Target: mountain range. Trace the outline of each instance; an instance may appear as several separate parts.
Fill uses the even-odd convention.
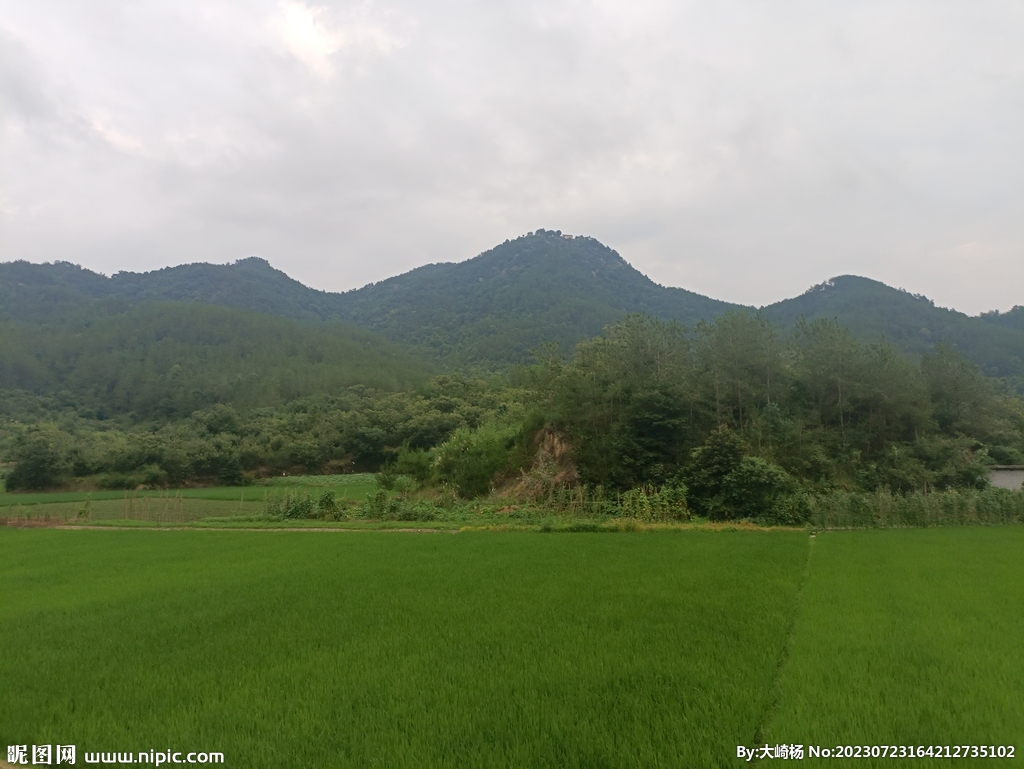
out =
[[[120,272],[109,278],[69,263],[35,264],[16,262],[0,263],[0,320],[21,324],[50,324],[58,318],[71,319],[97,303],[117,307],[136,307],[151,302],[197,302],[287,318],[291,321],[341,321],[364,330],[380,336],[433,363],[451,369],[493,370],[524,361],[542,344],[553,343],[568,353],[577,342],[596,335],[626,314],[640,312],[690,325],[735,310],[757,310],[653,282],[610,248],[590,237],[563,235],[560,231],[538,230],[499,245],[465,262],[430,264],[350,292],[332,293],[309,288],[255,256],[229,265],[189,264],[144,273]],[[1024,376],[1024,307],[974,317],[935,305],[931,300],[863,277],[839,276],[811,288],[803,294],[759,309],[774,323],[791,328],[799,319],[834,318],[865,342],[887,339],[906,354],[922,354],[944,340],[992,376]]]

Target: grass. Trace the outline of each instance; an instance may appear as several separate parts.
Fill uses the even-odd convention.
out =
[[[1017,759],[982,760],[983,765],[1020,766],[1024,723],[1024,559],[1024,526],[989,526],[820,532],[706,529],[660,531],[653,525],[629,534],[467,532],[430,535],[364,531],[341,534],[217,531],[121,531],[0,528],[1,649],[18,651],[0,655],[0,739],[12,744],[75,743],[82,750],[205,749],[225,752],[228,766],[567,766],[736,766],[736,745],[1016,745]],[[904,767],[924,760],[859,759],[859,767]],[[981,760],[944,760],[943,766],[974,766]],[[388,522],[397,528],[447,525]],[[302,520],[297,527],[328,526]]]
[[[49,522],[58,521],[124,521],[129,520],[179,524],[229,516],[252,517],[264,511],[267,502],[291,496],[318,496],[328,490],[333,491],[337,499],[363,502],[377,489],[373,474],[360,475],[300,476],[267,479],[259,485],[236,487],[215,487],[163,490],[67,492],[0,493],[0,521],[5,522],[10,519]]]
[[[778,705],[766,737],[769,743],[835,745],[1017,745],[1017,761],[998,761],[999,765],[1024,765],[1024,646],[1024,526],[822,533],[813,540],[809,578],[803,590],[790,653],[777,691]],[[906,766],[908,761],[857,761],[858,766]],[[973,765],[948,759],[943,765]],[[827,765],[827,759],[809,761],[810,765]]]
[[[289,494],[318,494],[331,489],[339,499],[365,500],[366,495],[377,490],[373,474],[355,474],[350,475],[308,476],[293,476],[268,478],[257,484],[246,486],[189,488],[166,490],[142,490],[134,491],[112,490],[52,492],[0,492],[0,508],[67,504],[132,499],[162,499],[168,496],[187,500],[238,501],[262,501],[265,495],[279,498]]]
[[[296,536],[290,533],[101,531],[0,529],[5,600],[0,605],[0,646],[18,653],[0,655],[0,743],[76,743],[80,750],[141,750],[156,746],[224,751],[228,767],[471,766],[729,766],[737,743],[750,741],[764,712],[806,556],[807,535],[790,532],[684,532],[623,535],[577,534],[557,536],[487,533],[442,536],[375,533]]]

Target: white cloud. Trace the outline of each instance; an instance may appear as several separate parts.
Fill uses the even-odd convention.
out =
[[[306,65],[313,74],[326,79],[335,73],[336,54],[342,52],[369,55],[385,55],[406,43],[404,37],[379,17],[374,6],[364,3],[343,14],[332,14],[329,8],[322,6],[310,6],[302,2],[292,1],[281,3],[280,12],[271,22],[286,50]]]

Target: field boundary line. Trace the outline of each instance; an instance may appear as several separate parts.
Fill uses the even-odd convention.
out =
[[[289,527],[271,528],[243,527],[184,526],[172,527],[142,526],[110,526],[88,525],[57,525],[44,528],[67,530],[101,530],[124,531],[207,531],[222,532],[226,531],[249,532],[310,532],[314,533],[333,532],[360,533],[370,532],[421,533],[458,534],[460,529],[410,528],[355,528],[333,527]]]
[[[778,660],[769,691],[769,695],[753,736],[753,745],[757,746],[766,742],[765,732],[770,725],[781,702],[781,682],[783,673],[789,660],[791,648],[794,639],[797,622],[801,609],[802,593],[809,577],[812,556],[816,537],[812,533],[808,539],[807,555],[802,573],[795,593],[793,609]],[[755,765],[760,762],[756,756],[750,764]]]

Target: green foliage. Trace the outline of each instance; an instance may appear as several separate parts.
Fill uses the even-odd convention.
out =
[[[431,481],[434,475],[434,458],[432,450],[422,449],[410,449],[408,440],[398,448],[395,458],[389,467],[395,474],[412,478],[420,485],[425,485]]]
[[[517,425],[510,425],[497,422],[488,422],[475,429],[461,428],[455,431],[450,438],[436,449],[435,469],[439,480],[457,490],[459,495],[465,497],[476,497],[487,493],[492,487],[498,475],[508,469],[509,458],[519,432]]]
[[[835,491],[822,494],[812,494],[807,497],[808,519],[814,526],[821,528],[874,528],[951,526],[1024,523],[1024,493],[1005,489],[991,488],[980,490],[967,488],[928,493],[893,494],[889,489],[880,489],[872,493]]]
[[[1017,310],[1005,314],[991,313],[975,318],[956,311],[938,307],[926,297],[891,288],[871,279],[847,275],[838,277],[810,289],[801,296],[779,302],[766,308],[764,312],[771,321],[783,327],[793,328],[802,317],[808,320],[833,320],[849,331],[860,342],[879,343],[884,340],[905,354],[919,355],[931,353],[943,342],[958,350],[988,376],[1021,376],[1024,372],[1024,325],[1020,320],[1024,315]]]
[[[51,324],[0,323],[0,388],[59,393],[85,417],[129,416],[133,418],[181,419],[200,409],[208,409],[209,432],[231,432],[238,419],[234,411],[279,405],[318,393],[335,393],[354,385],[392,391],[425,384],[429,369],[377,335],[338,323],[302,323],[249,312],[195,304],[152,303],[133,306],[98,304]]]
[[[744,517],[793,523],[807,518],[806,495],[840,490],[911,492],[985,487],[989,464],[1024,462],[1024,403],[1004,381],[997,386],[950,345],[936,344],[915,364],[886,344],[865,344],[833,320],[800,320],[791,335],[768,324],[767,315],[734,310],[691,327],[632,314],[577,347],[573,360],[564,362],[557,342],[537,352],[538,364],[486,379],[449,374],[426,381],[423,367],[399,356],[371,334],[336,325],[297,322],[198,304],[137,304],[109,298],[71,310],[49,325],[8,321],[9,335],[0,335],[0,380],[39,390],[8,389],[0,400],[0,460],[13,462],[11,487],[112,489],[165,488],[185,484],[241,484],[285,474],[380,472],[380,485],[405,495],[436,484],[469,500],[521,477],[522,499],[554,499],[562,485],[606,490],[606,501],[628,493],[643,519],[654,490],[687,484],[687,510],[716,519]],[[593,257],[610,269],[620,263],[592,244],[541,233],[501,252],[527,273],[553,247],[566,266]],[[47,437],[40,443],[31,435],[38,426]],[[473,266],[496,264],[493,254]],[[86,278],[68,272],[69,285]]]
[[[379,471],[385,465],[398,474],[411,476],[419,485],[433,481],[433,449],[458,429],[472,430],[485,420],[510,419],[518,426],[515,415],[521,414],[526,392],[483,381],[444,376],[418,390],[393,394],[356,386],[337,394],[296,400],[285,407],[240,411],[222,403],[193,413],[188,419],[159,422],[84,419],[73,413],[45,410],[41,416],[55,416],[59,425],[48,427],[61,469],[60,481],[78,478],[102,487],[172,486],[184,483],[237,484],[260,477],[345,471]],[[0,423],[0,459],[14,459],[15,447],[26,429],[11,419]]]
[[[739,468],[743,460],[743,446],[738,436],[726,426],[721,425],[710,434],[704,444],[691,452],[690,461],[684,472],[683,477],[691,494],[691,505],[695,511],[712,519],[723,519],[732,517],[731,511],[724,507],[727,480],[733,472]]]
[[[619,254],[591,238],[564,236],[559,232],[542,230],[504,243],[464,263],[426,266],[348,294],[340,318],[373,330],[451,366],[495,368],[528,361],[532,352],[546,343],[567,354],[576,343],[593,336],[630,313],[646,312],[654,316],[692,322],[721,313],[732,305],[679,289],[658,286],[626,263]]]
[[[36,430],[20,436],[13,454],[14,466],[5,479],[5,488],[10,491],[25,490],[44,490],[58,486],[65,478],[69,469],[65,450],[59,445],[62,436],[54,431],[46,431]]]
[[[793,522],[807,518],[802,492],[832,488],[889,489],[903,494],[916,490],[984,487],[993,456],[1011,462],[1024,450],[1024,405],[1017,399],[998,394],[978,370],[950,347],[940,346],[917,367],[884,344],[863,345],[832,320],[800,322],[794,335],[784,345],[762,317],[729,312],[710,323],[699,324],[692,332],[648,318],[632,317],[606,330],[604,337],[582,344],[570,364],[537,366],[533,376],[555,428],[568,435],[583,483],[622,491],[679,477],[687,482],[691,510],[714,519],[745,517]],[[726,477],[739,471],[727,488]]]
[[[712,512],[726,511],[726,517],[745,518],[774,517],[773,513],[780,504],[784,504],[784,497],[794,490],[794,483],[785,471],[759,457],[746,456],[742,458],[732,471],[721,480],[721,505],[712,504]]]
[[[604,336],[579,345],[575,360],[551,380],[552,419],[565,430],[576,449],[575,459],[584,478],[592,483],[626,490],[646,483],[663,483],[675,475],[683,457],[688,421],[687,407],[689,355],[688,342],[681,326],[661,323],[645,316],[632,316],[609,328]]]
[[[631,313],[644,312],[654,317],[694,325],[743,308],[680,289],[659,286],[631,267],[619,254],[589,237],[569,237],[557,231],[537,230],[461,263],[429,265],[352,292],[335,294],[309,289],[256,257],[229,265],[191,264],[141,274],[123,272],[108,278],[70,264],[35,265],[24,262],[0,263],[0,320],[48,324],[100,305],[123,312],[134,305],[153,302],[190,302],[194,308],[211,305],[258,312],[306,322],[345,321],[376,332],[451,369],[495,370],[527,362],[534,350],[546,344],[567,355],[574,346]],[[930,300],[865,278],[841,276],[764,309],[765,317],[782,329],[793,329],[800,320],[835,320],[861,342],[891,344],[903,354],[930,354],[943,342],[954,347],[989,376],[1024,377],[1024,308],[974,317],[935,306]],[[32,360],[22,359],[7,367],[0,366],[0,387],[5,375],[20,376]],[[765,350],[750,349],[755,354],[735,368],[763,366]]]
[[[640,487],[627,492],[621,496],[616,513],[624,517],[644,522],[663,522],[685,520],[689,518],[686,487],[682,485],[672,485],[657,489],[649,487]]]

